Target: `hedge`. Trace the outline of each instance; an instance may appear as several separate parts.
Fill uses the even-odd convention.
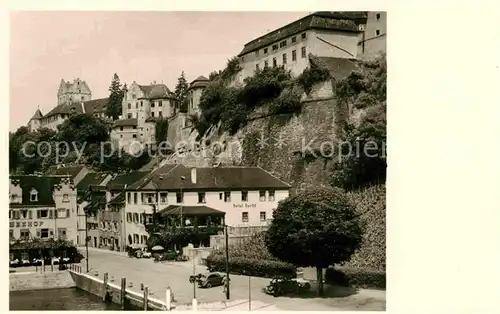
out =
[[[386,275],[385,271],[364,269],[356,269],[344,267],[335,268],[331,267],[326,270],[325,279],[325,283],[332,284],[342,286],[346,286],[364,288],[369,288],[386,289]]]
[[[279,277],[296,277],[296,267],[286,262],[267,260],[255,259],[240,257],[234,257],[229,259],[229,271],[231,274],[270,278]],[[206,260],[206,265],[209,271],[224,272],[226,271],[226,261],[224,256],[215,256],[211,255]]]

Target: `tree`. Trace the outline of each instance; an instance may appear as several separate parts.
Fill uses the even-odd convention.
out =
[[[162,156],[168,152],[164,149],[165,147],[161,143],[166,141],[168,136],[168,119],[161,117],[160,117],[156,119],[155,124],[155,141],[158,153],[159,151]],[[162,149],[162,151],[160,151],[160,146]]]
[[[346,145],[342,145],[343,149],[340,162],[334,165],[332,180],[332,185],[341,187],[348,190],[361,188],[375,184],[384,183],[386,179],[386,95],[387,67],[385,55],[375,60],[360,63],[360,71],[353,72],[337,84],[337,93],[339,105],[364,112],[359,121],[347,121],[344,131],[343,139]]]
[[[317,271],[318,295],[323,295],[323,269],[348,260],[359,247],[362,240],[362,230],[353,207],[342,190],[335,188],[314,188],[280,202],[273,215],[273,220],[266,234],[266,245],[270,253],[278,259],[291,263],[298,267],[315,267]]]
[[[181,112],[187,112],[188,93],[189,85],[185,77],[184,71],[182,71],[182,72],[178,79],[177,85],[176,85],[174,94],[178,101],[179,101],[180,109]]]
[[[114,120],[118,119],[122,112],[122,101],[124,95],[121,86],[119,76],[115,73],[112,80],[111,84],[109,88],[110,96],[109,94],[108,102],[106,108],[106,115]]]
[[[59,141],[63,141],[67,143],[71,146],[72,142],[82,145],[85,143],[85,145],[107,141],[109,139],[110,125],[105,121],[99,118],[85,114],[80,114],[71,116],[59,126],[59,132],[57,136]]]

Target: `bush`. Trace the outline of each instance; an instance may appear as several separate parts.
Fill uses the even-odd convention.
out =
[[[311,91],[314,85],[323,82],[327,80],[331,77],[329,70],[325,67],[316,63],[312,62],[310,67],[306,68],[297,78],[297,82],[303,87],[306,94],[310,94]]]
[[[337,268],[330,267],[326,270],[325,279],[326,283],[331,284],[342,286],[354,287],[363,288],[369,288],[386,289],[386,275],[385,271],[374,270],[366,269],[356,269],[343,267]]]
[[[237,245],[229,245],[229,254],[230,258],[242,258],[262,260],[269,260],[280,261],[272,256],[268,251],[265,244],[265,232],[258,232],[244,240],[243,242]],[[210,255],[220,256],[225,258],[225,249],[223,248],[212,251],[214,252]]]
[[[291,264],[279,261],[255,259],[240,257],[236,257],[234,258],[230,258],[229,263],[229,270],[231,274],[270,278],[279,277],[296,277],[296,268]],[[221,256],[210,255],[206,260],[206,265],[209,271],[226,272],[226,262],[225,257]]]

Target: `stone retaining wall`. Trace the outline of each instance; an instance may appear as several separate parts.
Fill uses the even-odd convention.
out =
[[[10,291],[23,291],[32,290],[53,289],[68,288],[75,287],[75,283],[70,275],[68,271],[54,271],[56,272],[34,273],[36,272],[26,273],[11,273],[9,276]]]

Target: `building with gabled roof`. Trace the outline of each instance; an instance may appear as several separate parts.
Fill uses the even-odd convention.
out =
[[[75,78],[73,82],[61,80],[58,91],[57,95],[58,101],[58,105],[69,103],[75,103],[73,102],[79,103],[91,100],[92,96],[91,90],[85,81]]]
[[[238,55],[242,69],[235,78],[235,83],[242,83],[244,78],[253,75],[255,71],[267,67],[283,66],[286,70],[290,70],[293,76],[299,76],[310,64],[309,55],[320,57],[326,57],[352,59],[358,59],[370,53],[371,50],[376,49],[374,45],[370,46],[366,38],[376,36],[372,34],[368,34],[367,31],[373,31],[382,38],[381,30],[382,26],[372,26],[374,22],[372,16],[378,18],[377,23],[384,24],[385,31],[385,12],[315,12],[248,42]]]
[[[11,239],[26,240],[35,238],[46,239],[65,239],[75,244],[78,242],[77,225],[77,215],[76,188],[71,175],[11,175],[9,179],[10,183],[9,192],[9,235]]]

